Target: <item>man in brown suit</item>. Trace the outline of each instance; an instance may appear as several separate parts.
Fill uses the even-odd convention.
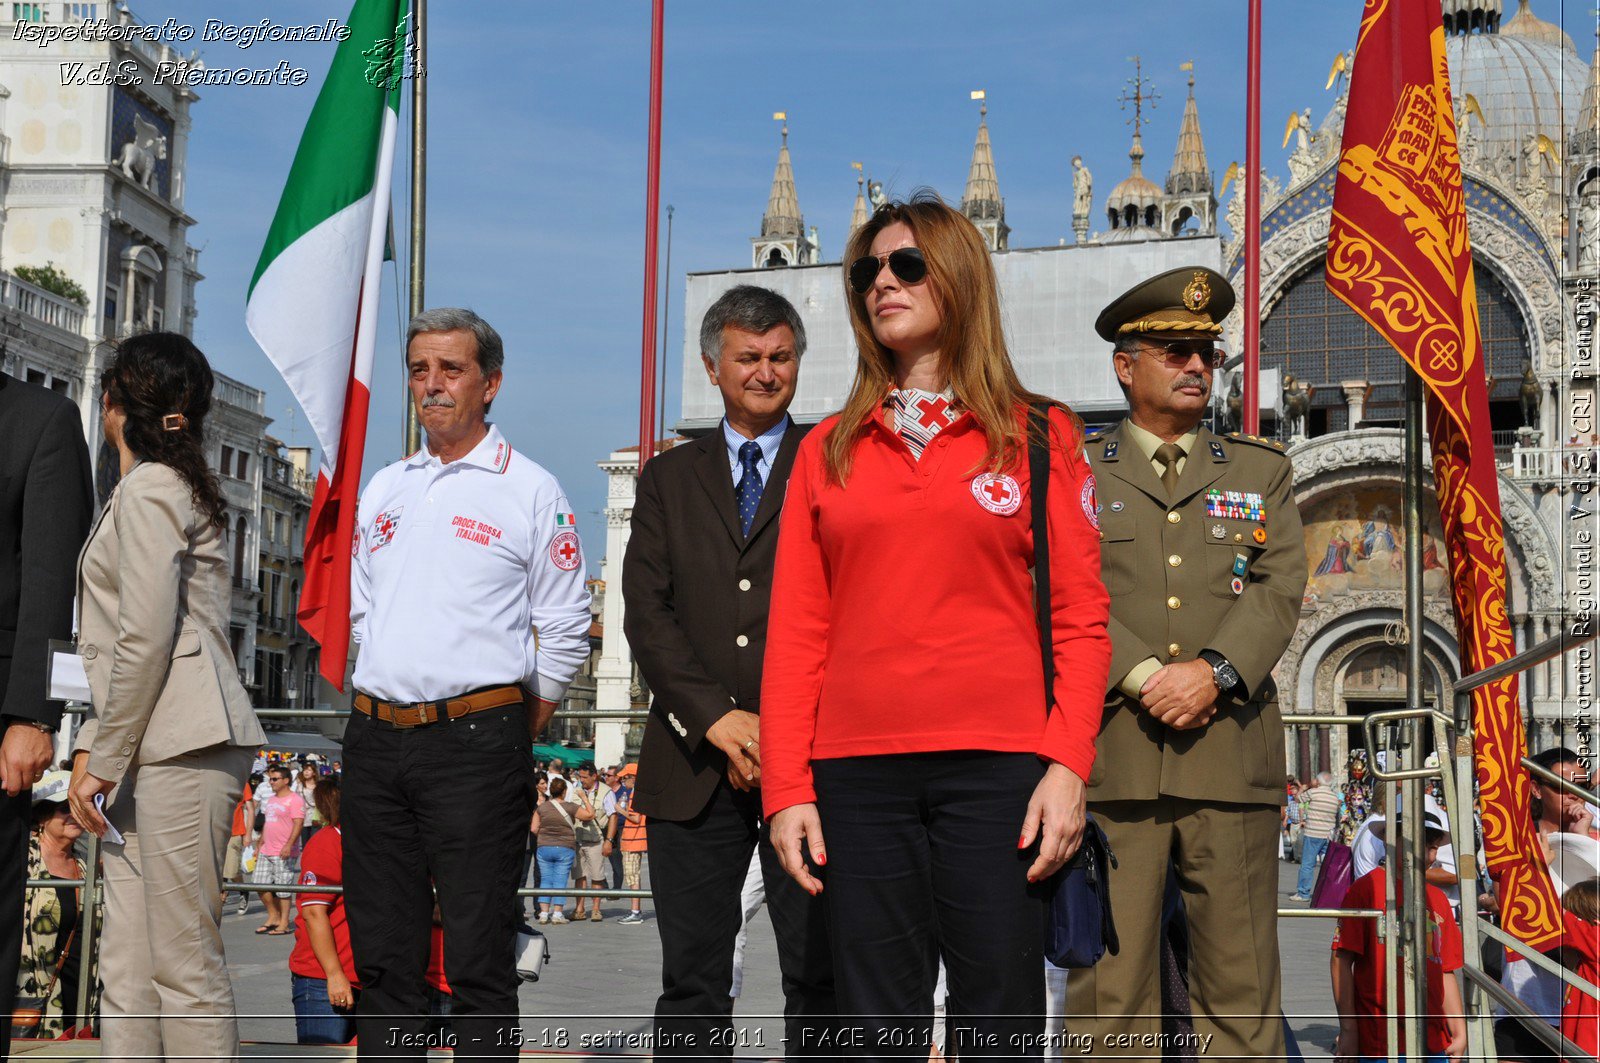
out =
[[[760,817],[760,748],[757,725],[768,612],[783,493],[804,428],[787,416],[806,342],[802,320],[787,299],[767,289],[745,285],[730,289],[707,310],[699,337],[708,379],[722,394],[726,417],[710,434],[649,461],[640,480],[623,574],[626,635],[654,698],[641,749],[634,808],[649,815],[651,878],[662,946],[662,993],[657,1003],[655,1056],[731,1057],[735,1044],[730,994],[735,942],[742,924],[741,894],[753,850],[760,852],[785,994],[786,1056],[835,1051],[807,1032],[837,1009],[821,898],[810,898],[779,865]]]
[[[1198,266],[1168,272],[1134,287],[1102,311],[1096,331],[1114,345],[1113,360],[1131,412],[1124,422],[1087,442],[1101,498],[1102,575],[1111,596],[1112,681],[1087,798],[1120,863],[1110,874],[1121,952],[1069,976],[1068,1029],[1094,1032],[1096,1054],[1151,1054],[1161,1029],[1159,969],[1162,897],[1170,862],[1183,893],[1191,942],[1189,976],[1194,1028],[1212,1056],[1283,1057],[1277,924],[1277,834],[1285,773],[1284,737],[1271,675],[1298,622],[1307,569],[1290,463],[1277,444],[1249,435],[1216,436],[1201,426],[1221,353],[1215,342],[1235,296],[1225,277]]]

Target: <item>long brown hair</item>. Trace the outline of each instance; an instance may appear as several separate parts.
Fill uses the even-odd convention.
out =
[[[1025,433],[1017,416],[1018,406],[1046,402],[1066,410],[1064,405],[1022,388],[1004,338],[996,275],[982,236],[966,217],[946,204],[935,192],[921,188],[908,201],[887,203],[850,236],[844,257],[846,298],[858,352],[856,374],[838,421],[823,449],[828,479],[843,485],[849,476],[854,445],[871,414],[894,384],[895,356],[873,333],[864,297],[848,285],[848,264],[870,253],[872,242],[881,231],[898,221],[910,229],[928,264],[927,283],[940,310],[940,368],[959,405],[971,412],[987,437],[988,449],[983,464],[995,472],[1016,462],[1025,446]]]

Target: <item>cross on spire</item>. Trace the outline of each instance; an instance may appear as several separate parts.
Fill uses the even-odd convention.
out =
[[[1136,71],[1135,76],[1126,83],[1132,88],[1132,94],[1126,87],[1118,98],[1119,105],[1125,110],[1130,102],[1134,105],[1135,115],[1128,122],[1134,126],[1134,135],[1137,139],[1141,134],[1143,122],[1142,111],[1146,103],[1153,109],[1161,95],[1149,87],[1150,81],[1142,76],[1142,60],[1139,54],[1128,58],[1135,64]]]

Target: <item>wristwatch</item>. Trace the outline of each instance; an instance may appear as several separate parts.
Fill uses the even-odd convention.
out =
[[[1235,668],[1222,654],[1210,649],[1204,649],[1199,652],[1198,656],[1212,666],[1214,681],[1221,693],[1229,693],[1241,683],[1241,678]]]

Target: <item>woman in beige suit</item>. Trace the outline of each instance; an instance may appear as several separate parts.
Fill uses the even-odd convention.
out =
[[[239,1047],[233,998],[220,935],[221,873],[235,800],[264,736],[240,684],[228,640],[231,588],[223,495],[204,458],[203,427],[215,380],[204,357],[187,338],[155,332],[124,340],[102,377],[104,434],[121,455],[121,478],[79,557],[79,641],[95,708],[76,740],[70,800],[75,819],[105,840],[108,820],[124,839],[104,846],[106,917],[100,968],[104,980],[102,1050],[104,1059],[237,1058]],[[103,818],[95,800],[106,794]]]

